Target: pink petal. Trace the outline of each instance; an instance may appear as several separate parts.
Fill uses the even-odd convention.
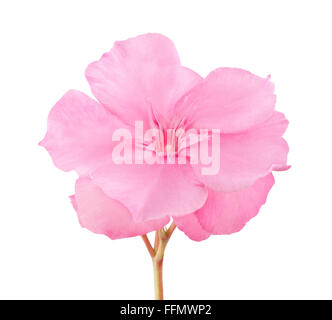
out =
[[[200,129],[220,129],[224,133],[232,133],[246,130],[260,123],[268,118],[273,112],[275,103],[274,86],[268,79],[264,79],[252,74],[245,70],[233,68],[219,68],[210,73],[205,80],[195,87],[177,103],[176,108],[178,114],[186,117],[188,126]]]
[[[250,187],[240,191],[228,193],[212,191],[210,188],[208,198],[204,206],[195,213],[201,226],[208,232],[212,234],[229,234],[240,231],[250,219],[256,216],[260,208],[265,203],[268,193],[275,182],[272,173],[258,180]]]
[[[111,161],[109,161],[92,173],[92,178],[95,183],[101,187],[108,196],[121,202],[129,209],[136,221],[142,221],[159,218],[166,216],[177,216],[189,214],[202,207],[206,200],[207,196],[207,189],[198,181],[189,165],[177,165],[167,164],[161,165],[157,164],[153,165],[145,164],[137,165],[116,165]]]
[[[103,104],[108,107],[124,121],[131,124],[136,120],[142,120],[151,125],[151,119],[153,115],[157,117],[159,122],[170,120],[170,110],[175,104],[177,100],[201,80],[200,76],[188,69],[181,67],[177,51],[171,40],[159,34],[145,34],[128,40],[116,42],[110,52],[104,54],[99,61],[91,63],[86,70],[86,77],[96,98]]]
[[[197,216],[194,214],[190,214],[188,215],[176,217],[173,217],[173,220],[177,227],[182,231],[192,240],[197,241],[201,241],[207,239],[210,235],[208,232],[203,229],[198,221]]]
[[[66,93],[56,104],[52,109],[48,118],[48,129],[45,137],[39,144],[44,146],[50,154],[56,166],[64,171],[75,170],[82,174],[87,172],[98,165],[102,158],[111,156],[112,149],[116,142],[112,142],[112,136],[114,129],[124,127],[124,124],[100,104],[79,91],[71,90]]]
[[[288,123],[283,114],[275,111],[271,117],[263,123],[248,131],[236,134],[221,134],[220,141],[220,145],[214,145],[213,148],[220,147],[220,169],[218,174],[212,175],[206,175],[202,174],[203,164],[193,165],[194,171],[201,181],[209,187],[217,191],[231,192],[240,190],[251,185],[259,178],[265,176],[274,169],[282,170],[287,168],[287,162],[288,146],[285,140],[281,137],[287,127]]]
[[[106,196],[103,191],[88,178],[79,178],[76,183],[75,194],[74,199],[71,199],[76,209],[81,226],[88,229],[93,232],[99,234],[104,234],[112,239],[131,237],[144,234],[161,228],[169,222],[169,218],[165,217],[161,219],[137,223],[133,219],[128,209],[119,202]]]
[[[77,210],[77,205],[75,197],[75,195],[71,195],[70,197],[69,195],[69,198],[73,207],[75,210],[76,212]]]

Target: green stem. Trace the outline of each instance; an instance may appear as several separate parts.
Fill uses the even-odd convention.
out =
[[[154,280],[154,284],[155,300],[162,300],[164,299],[163,294],[163,283],[162,272],[163,262],[163,258],[160,260],[153,259]]]
[[[172,234],[176,227],[174,223],[167,230],[163,228],[157,231],[156,232],[154,249],[151,245],[146,235],[142,236],[143,240],[147,247],[152,259],[154,276],[154,282],[155,300],[164,300],[163,291],[163,266],[164,252],[167,244]]]

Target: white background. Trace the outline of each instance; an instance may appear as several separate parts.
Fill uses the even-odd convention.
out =
[[[0,2],[0,124],[1,136],[0,263],[0,298],[54,298],[153,299],[152,267],[147,252],[140,237],[114,241],[81,228],[68,199],[74,190],[75,173],[63,173],[54,167],[48,153],[37,145],[46,131],[46,118],[52,106],[69,88],[78,89],[90,94],[90,90],[84,76],[86,66],[111,48],[114,42],[148,32],[159,32],[171,38],[177,46],[183,65],[192,68],[204,76],[212,69],[223,66],[244,68],[262,76],[272,75],[272,81],[276,84],[277,110],[285,113],[291,124],[285,136],[290,146],[289,163],[293,166],[289,171],[276,173],[276,183],[260,213],[239,233],[228,236],[215,236],[199,243],[190,240],[177,229],[167,248],[164,268],[165,298],[176,299],[255,299],[332,298],[332,177],[331,173],[332,157],[331,145],[332,129],[332,88],[331,1],[183,1],[96,1],[12,1]]]

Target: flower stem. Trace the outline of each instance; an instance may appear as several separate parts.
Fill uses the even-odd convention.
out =
[[[155,253],[154,249],[152,247],[148,238],[146,234],[141,236],[146,246],[151,257],[152,258],[154,257]]]
[[[155,300],[162,300],[164,299],[163,294],[163,280],[162,275],[163,259],[156,261],[158,260],[153,259],[153,263],[154,279],[154,286],[155,296]]]
[[[164,300],[163,293],[163,269],[162,271],[163,266],[164,252],[167,244],[170,238],[176,227],[176,226],[173,222],[167,231],[165,228],[156,231],[154,249],[152,247],[149,240],[146,235],[143,235],[142,238],[149,252],[152,259],[154,275],[154,279],[155,299],[158,300]]]

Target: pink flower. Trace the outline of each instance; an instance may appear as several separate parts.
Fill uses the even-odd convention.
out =
[[[211,234],[228,234],[239,231],[250,219],[254,217],[265,202],[269,191],[274,183],[272,170],[286,170],[288,147],[282,136],[288,125],[284,115],[274,110],[275,102],[274,87],[269,78],[263,79],[244,70],[232,68],[220,68],[213,71],[204,79],[194,72],[182,66],[173,43],[167,38],[158,34],[146,34],[124,41],[116,42],[112,50],[88,66],[86,76],[97,101],[78,91],[71,90],[64,95],[51,110],[48,120],[48,128],[45,138],[39,143],[48,150],[56,166],[65,171],[75,170],[79,175],[75,189],[75,195],[71,197],[81,225],[96,233],[104,234],[113,239],[141,235],[161,228],[167,224],[171,217],[179,229],[192,239],[198,241],[205,239]],[[164,132],[168,129],[219,129],[218,140],[208,139],[209,146],[220,150],[219,172],[209,176],[202,173],[204,165],[200,162],[193,164],[189,160],[182,164],[114,163],[112,155],[118,142],[112,138],[116,129],[125,129],[135,135],[135,123],[139,120],[143,121],[144,129],[158,128]],[[179,142],[190,139],[187,134],[173,144],[176,157],[187,157],[188,145],[181,149]],[[161,151],[164,157],[169,153],[167,147],[152,146],[152,154]],[[144,143],[135,140],[136,145],[146,148]],[[194,143],[193,149],[198,148],[199,143]]]

